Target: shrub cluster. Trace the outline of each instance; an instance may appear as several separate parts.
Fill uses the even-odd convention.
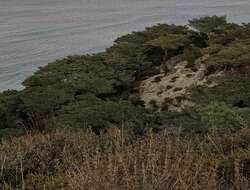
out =
[[[191,27],[162,24],[147,28],[143,31],[135,32],[121,37],[114,41],[114,45],[103,52],[92,55],[78,55],[55,61],[40,69],[32,76],[23,82],[25,89],[21,91],[7,91],[0,94],[0,134],[8,134],[15,130],[14,134],[19,134],[28,130],[37,130],[42,131],[51,126],[75,127],[85,129],[92,128],[97,133],[108,127],[121,125],[125,120],[136,128],[144,127],[147,132],[147,125],[155,129],[171,128],[172,126],[185,128],[185,131],[200,131],[202,120],[196,110],[181,113],[167,112],[157,113],[155,109],[146,109],[140,98],[139,86],[141,81],[160,72],[160,65],[166,63],[170,58],[175,57],[188,61],[188,67],[195,67],[195,60],[209,53],[209,59],[204,62],[208,77],[224,72],[221,76],[211,78],[211,82],[217,84],[214,88],[202,87],[196,87],[190,91],[191,99],[199,108],[205,105],[211,105],[215,102],[223,104],[238,114],[248,123],[250,91],[249,85],[250,59],[249,52],[250,28],[249,24],[242,24],[228,23],[225,17],[212,16],[195,19],[189,22]]]

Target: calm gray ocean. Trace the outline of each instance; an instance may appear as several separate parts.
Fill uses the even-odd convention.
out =
[[[241,22],[250,22],[250,0],[0,0],[0,91],[8,89],[21,89],[21,83],[24,79],[32,74],[37,68],[50,62],[68,55],[83,53],[88,53],[100,51],[111,45],[113,40],[117,37],[121,35],[132,31],[141,30],[146,26],[164,22],[182,24],[186,24],[188,19],[206,15],[227,15],[230,21]]]

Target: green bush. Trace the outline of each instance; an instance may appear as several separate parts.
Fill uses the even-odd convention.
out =
[[[220,16],[222,17],[216,16],[207,16],[196,19],[190,20],[189,23],[190,25],[200,31],[206,33],[213,32],[218,28],[227,25],[227,21],[225,16]]]
[[[217,85],[215,87],[211,88],[204,86],[196,87],[191,90],[191,100],[196,103],[199,104],[204,105],[209,104],[213,102],[224,102],[228,105],[230,106],[241,107],[249,107],[249,103],[248,103],[250,95],[250,77],[247,73],[250,71],[246,68],[243,73],[238,72],[225,74],[219,77],[212,78],[210,79],[212,83],[216,83]],[[241,103],[243,105],[237,105]]]
[[[187,61],[188,63],[188,65],[186,66],[191,67],[195,66],[195,61],[202,56],[202,54],[200,48],[193,46],[190,47],[184,50],[183,57],[183,59]]]
[[[250,64],[250,52],[249,54],[250,46],[250,42],[249,40],[245,40],[245,41],[236,42],[231,44],[230,46],[223,48],[217,53],[210,57],[207,64],[208,66],[208,70],[210,71],[214,71],[227,70],[240,68],[244,66],[249,66]]]
[[[237,113],[237,111],[232,108],[229,107],[223,103],[214,103],[203,107],[198,107],[198,108],[197,112],[199,113],[202,123],[202,125],[208,128],[208,130],[216,130],[218,135],[219,134],[224,134],[230,132],[234,132],[241,129],[246,127],[245,122],[244,122],[242,117]]]
[[[144,108],[138,107],[133,106],[130,102],[126,101],[120,101],[116,102],[112,101],[105,101],[98,98],[92,95],[87,95],[81,97],[79,101],[68,105],[63,107],[63,109],[59,112],[59,116],[55,120],[60,123],[64,126],[72,128],[81,128],[87,130],[92,128],[95,132],[99,132],[101,129],[113,126],[120,126],[124,123],[131,124],[132,126],[136,126],[140,129],[140,126],[147,127],[142,125],[147,123],[146,115],[146,111]]]

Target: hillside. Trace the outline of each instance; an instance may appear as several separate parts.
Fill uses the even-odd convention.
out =
[[[221,189],[229,189],[238,186],[246,190],[250,174],[249,165],[250,127],[250,24],[244,24],[228,23],[225,17],[212,16],[190,20],[188,26],[182,26],[162,24],[147,28],[143,31],[130,33],[115,40],[113,46],[100,53],[89,55],[77,55],[53,62],[41,68],[32,76],[23,82],[25,89],[21,91],[10,90],[0,94],[0,136],[3,142],[0,147],[3,157],[0,156],[0,187],[8,189],[20,187],[25,184],[32,184],[28,189],[39,189],[30,180],[37,180],[41,183],[50,183],[51,189],[57,189],[51,184],[55,177],[55,183],[60,180],[68,182],[62,186],[66,189],[83,189],[89,185],[96,189],[100,189],[102,185],[94,187],[93,179],[94,175],[103,176],[103,189],[142,189],[142,183],[133,187],[124,185],[140,183],[141,173],[132,172],[137,181],[125,181],[120,185],[115,181],[105,184],[105,177],[110,178],[120,176],[116,173],[100,174],[109,168],[95,168],[98,174],[91,173],[89,184],[80,182],[84,177],[77,171],[83,169],[80,161],[82,154],[68,159],[73,159],[77,167],[65,165],[71,169],[64,169],[65,159],[59,152],[65,153],[60,146],[67,147],[67,143],[72,144],[72,151],[77,151],[77,143],[85,149],[88,143],[95,145],[100,148],[100,157],[107,159],[114,159],[115,167],[131,167],[129,163],[119,164],[117,152],[121,154],[124,162],[132,162],[126,156],[132,152],[131,156],[138,157],[138,162],[143,162],[141,156],[136,154],[141,142],[147,148],[152,147],[148,141],[154,139],[152,154],[160,157],[164,154],[174,154],[176,160],[180,156],[198,163],[197,167],[190,165],[183,160],[179,160],[179,170],[170,169],[171,165],[158,165],[152,158],[152,167],[158,166],[157,170],[161,170],[164,166],[177,175],[158,186],[153,186],[168,175],[164,173],[162,177],[152,179],[152,172],[145,180],[150,183],[144,183],[144,189],[163,189],[167,187],[175,189],[202,189],[211,185],[208,189],[213,189],[217,186]],[[14,168],[19,166],[16,153],[17,146],[21,149],[20,153],[25,157],[22,170],[18,177],[13,174]],[[134,178],[131,173],[123,168],[122,178]],[[198,179],[190,178],[196,172],[204,173],[205,178]],[[56,160],[59,162],[59,171],[48,166]],[[182,180],[176,178],[182,170],[188,171]],[[171,153],[164,149],[165,146],[173,146],[176,151]],[[80,186],[73,188],[74,184],[67,177],[78,181]],[[91,146],[91,151],[83,154],[88,157],[92,155],[95,148]],[[185,148],[194,154],[189,155],[185,150],[184,145],[190,143],[190,147]],[[39,150],[49,155],[48,161]],[[208,176],[211,184],[203,184]],[[27,164],[39,164],[25,168]],[[34,153],[40,161],[33,159]],[[55,149],[55,156],[50,155]],[[27,159],[28,154],[32,154],[31,158]],[[16,183],[14,177],[19,178]],[[103,166],[107,164],[104,160]],[[89,169],[86,173],[93,171]]]

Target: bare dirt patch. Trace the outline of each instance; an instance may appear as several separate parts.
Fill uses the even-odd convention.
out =
[[[209,86],[207,83],[207,76],[205,75],[206,67],[203,60],[208,58],[208,56],[205,56],[195,61],[195,71],[191,68],[186,67],[188,63],[186,61],[182,61],[178,63],[173,67],[171,72],[167,73],[162,73],[158,75],[153,76],[145,80],[141,83],[140,90],[140,95],[141,99],[145,102],[146,107],[150,107],[152,101],[153,99],[155,104],[160,108],[165,107],[168,105],[168,109],[174,111],[181,111],[184,106],[192,104],[188,100],[188,96],[191,88],[197,86],[201,86],[205,85]],[[160,78],[162,80],[155,81],[156,78]],[[211,87],[216,84],[210,85]],[[168,102],[165,101],[168,100]]]

